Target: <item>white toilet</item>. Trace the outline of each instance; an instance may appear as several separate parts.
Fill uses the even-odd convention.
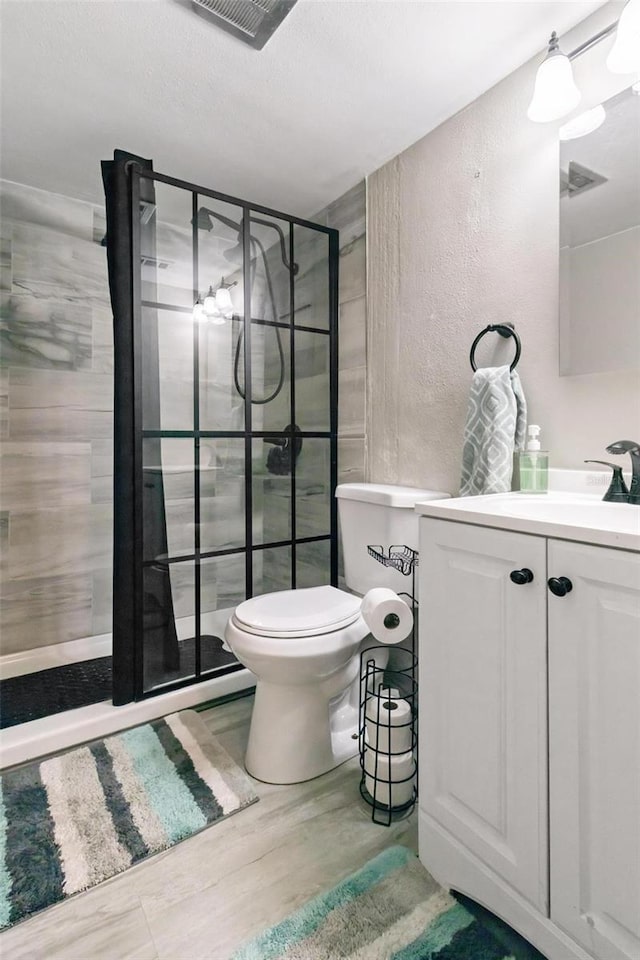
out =
[[[405,545],[418,550],[418,518],[413,509],[418,501],[448,497],[446,493],[409,487],[371,484],[342,484],[336,488],[347,586],[360,596],[327,586],[276,592],[248,599],[238,606],[226,625],[225,640],[239,661],[256,675],[256,691],[245,763],[248,772],[261,781],[280,784],[300,782],[321,775],[358,753],[359,652],[368,629],[360,613],[361,596],[374,586],[387,586],[397,591],[411,592],[411,578],[383,565],[368,554],[368,545]],[[380,646],[376,661],[379,667],[386,666],[389,648]]]

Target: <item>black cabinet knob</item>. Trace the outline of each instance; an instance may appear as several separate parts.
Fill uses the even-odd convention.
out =
[[[510,578],[513,583],[520,585],[531,583],[534,579],[534,574],[529,568],[523,568],[519,570],[515,570],[510,573]]]
[[[553,577],[548,580],[548,588],[556,597],[563,597],[573,589],[573,585],[570,579],[566,577],[559,577],[557,578]]]

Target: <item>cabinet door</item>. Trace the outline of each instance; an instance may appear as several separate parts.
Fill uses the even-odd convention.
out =
[[[546,542],[541,538],[446,521],[427,519],[421,520],[420,559],[420,808],[544,913],[548,904],[546,633]],[[533,582],[519,585],[510,580],[510,572],[528,567],[534,574]]]
[[[549,577],[569,577],[574,589],[564,597],[549,596],[549,657],[551,918],[598,959],[640,958],[640,554],[550,540],[548,564]]]

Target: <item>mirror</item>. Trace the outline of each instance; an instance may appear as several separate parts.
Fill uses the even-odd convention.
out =
[[[560,375],[574,375],[640,368],[640,95],[630,88],[603,103],[605,118],[601,125],[590,133],[560,143]]]

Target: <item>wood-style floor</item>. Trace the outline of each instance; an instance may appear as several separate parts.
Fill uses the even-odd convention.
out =
[[[416,815],[387,827],[372,823],[370,810],[358,794],[360,768],[356,758],[318,779],[293,786],[272,786],[255,781],[259,802],[97,887],[53,907],[0,935],[0,956],[5,960],[201,960],[226,960],[241,942],[282,919],[310,898],[338,882],[384,848],[398,841],[417,851]],[[242,765],[253,699],[248,697],[215,707],[200,714],[229,753]]]

